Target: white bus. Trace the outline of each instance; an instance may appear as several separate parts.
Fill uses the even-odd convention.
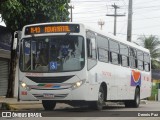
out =
[[[149,50],[127,41],[120,40],[114,37],[90,28],[78,23],[60,22],[53,23],[47,23],[35,24],[24,26],[21,39],[19,42],[20,53],[19,66],[19,99],[27,101],[42,100],[42,103],[45,110],[54,110],[56,103],[66,103],[74,106],[87,105],[91,108],[101,110],[107,101],[116,102],[120,101],[124,103],[126,107],[139,107],[140,99],[148,98],[151,94],[151,67]]]

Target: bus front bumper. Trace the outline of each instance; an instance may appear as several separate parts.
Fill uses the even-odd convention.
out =
[[[93,101],[98,99],[98,89],[99,89],[98,85],[94,85],[90,86],[89,84],[83,84],[83,85],[77,88],[73,89],[72,87],[68,88],[60,89],[32,89],[28,90],[23,88],[24,87],[20,87],[20,91],[19,96],[20,94],[20,100],[56,100],[54,101],[63,100],[78,100],[89,101]]]

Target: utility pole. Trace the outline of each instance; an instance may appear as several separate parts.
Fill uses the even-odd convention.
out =
[[[115,6],[115,2],[114,5],[111,6],[115,9],[114,14],[108,14],[105,16],[110,16],[114,17],[114,34],[116,37],[116,27],[117,17],[121,17],[126,15],[117,15],[117,9],[119,8],[116,4]]]
[[[132,31],[132,0],[129,0],[128,13],[128,20],[127,33],[127,41],[130,41],[131,43]]]
[[[71,16],[71,23],[73,20],[73,14],[72,16],[73,12],[72,14],[72,9],[74,9],[74,5],[73,7],[72,5],[68,7],[71,9],[71,14],[70,12]]]
[[[98,26],[99,24],[101,26],[101,30],[102,30],[102,26],[106,23],[104,21],[100,19],[98,22]]]

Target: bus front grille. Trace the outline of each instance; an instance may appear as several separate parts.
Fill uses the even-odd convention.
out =
[[[62,83],[68,80],[73,77],[75,76],[73,75],[71,76],[64,76],[50,77],[38,77],[26,76],[26,77],[34,82],[39,83]]]

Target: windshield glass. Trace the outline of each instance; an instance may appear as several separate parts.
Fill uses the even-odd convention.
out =
[[[82,36],[65,35],[63,36],[59,36],[39,37],[35,37],[22,39],[21,44],[20,68],[22,71],[31,72],[55,72],[72,71],[76,71],[81,70],[84,66],[84,61],[85,63],[84,56],[84,40]]]

